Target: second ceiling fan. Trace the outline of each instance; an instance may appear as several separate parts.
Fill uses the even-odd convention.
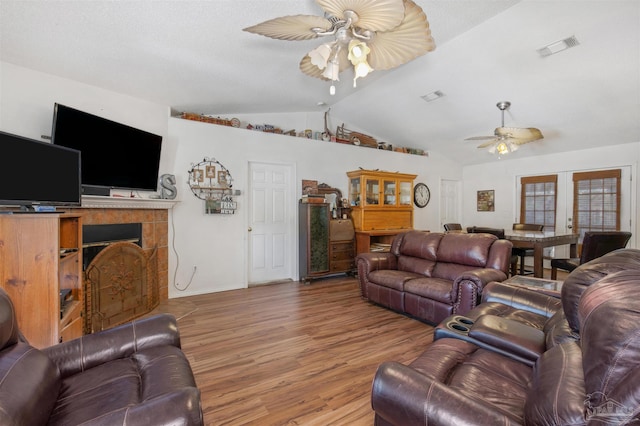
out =
[[[526,128],[504,127],[504,111],[510,107],[511,103],[508,101],[501,101],[496,105],[502,114],[501,126],[496,128],[493,136],[480,136],[467,138],[464,140],[489,140],[477,146],[481,149],[489,147],[489,152],[493,153],[497,152],[500,155],[515,151],[521,145],[543,139],[543,136],[540,130],[536,128]]]

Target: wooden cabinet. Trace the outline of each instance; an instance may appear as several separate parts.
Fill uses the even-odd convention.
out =
[[[399,229],[413,229],[413,182],[416,175],[399,173],[362,170],[347,172],[349,180],[349,202],[352,209],[351,214],[356,231],[365,231]]]
[[[350,219],[342,219],[332,220],[329,203],[299,203],[299,267],[300,281],[306,282],[314,278],[318,278],[332,274],[352,272],[355,268],[355,249],[353,225]]]
[[[84,298],[82,284],[82,221],[79,215],[48,213],[36,213],[34,214],[16,214],[0,215],[0,284],[12,299],[17,314],[18,326],[31,345],[41,348],[78,337],[83,334],[83,322]]]
[[[354,239],[355,235],[352,221],[349,219],[338,219],[330,221],[330,273],[349,273],[355,270],[355,243]]]

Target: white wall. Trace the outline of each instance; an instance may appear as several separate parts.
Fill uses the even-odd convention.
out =
[[[416,182],[425,182],[431,187],[433,201],[424,209],[415,209],[414,228],[439,230],[438,205],[438,183],[440,178],[461,179],[461,167],[443,158],[419,156],[241,129],[171,118],[169,122],[169,137],[178,148],[175,161],[180,203],[173,208],[175,227],[175,248],[178,254],[171,259],[179,262],[176,280],[179,287],[183,287],[191,280],[194,265],[198,268],[186,292],[181,292],[174,288],[169,289],[172,297],[245,287],[247,283],[247,231],[248,223],[246,194],[248,183],[248,162],[286,163],[294,165],[297,195],[301,195],[301,179],[311,179],[341,189],[343,196],[347,194],[347,171],[363,168],[418,174]],[[194,163],[202,161],[204,157],[213,157],[231,171],[234,180],[233,189],[239,189],[244,195],[237,196],[238,208],[235,215],[204,215],[204,202],[193,195],[187,185],[188,171]],[[315,124],[312,119],[306,124],[313,129],[323,129],[323,117],[320,113]],[[268,119],[274,118],[258,116],[250,122],[279,124]],[[176,265],[172,263],[169,267],[173,274]],[[293,116],[293,121],[301,119]]]
[[[66,79],[16,66],[5,62],[0,62],[0,130],[41,141],[41,135],[51,136],[54,103],[59,103],[166,137],[167,129],[168,106],[157,104]],[[170,172],[173,168],[174,147],[164,142],[160,168],[161,173]]]

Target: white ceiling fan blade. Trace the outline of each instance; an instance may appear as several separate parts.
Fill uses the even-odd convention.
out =
[[[295,15],[293,16],[288,16],[272,19],[250,27],[244,28],[243,31],[249,32],[280,40],[296,41],[303,40],[310,40],[318,37],[317,33],[311,30],[314,28],[320,28],[326,31],[331,27],[330,21],[323,17],[310,15]]]
[[[501,139],[494,138],[493,140],[486,142],[477,146],[477,148],[481,149],[484,148],[488,147],[497,143]]]
[[[391,69],[410,61],[435,49],[435,45],[426,16],[422,9],[410,0],[405,0],[405,18],[399,26],[388,32],[378,32],[373,36],[372,40],[367,43],[371,50],[368,60],[369,64],[376,70],[384,70]]]
[[[499,136],[508,136],[514,139],[521,140],[533,141],[543,139],[543,136],[540,130],[536,128],[522,128],[504,127],[500,127],[495,129],[495,134]]]
[[[317,0],[317,3],[329,14],[339,18],[345,20],[344,11],[349,10],[355,12],[358,16],[358,20],[355,26],[372,31],[387,31],[396,27],[401,23],[405,15],[404,5],[403,0]]]
[[[307,75],[313,77],[321,79],[327,81],[328,79],[322,75],[324,70],[319,68],[315,65],[311,63],[311,58],[307,53],[302,59],[299,66],[301,71]],[[338,54],[339,68],[339,72],[341,72],[348,68],[351,64],[348,58],[348,53],[346,49],[341,49]]]
[[[477,136],[473,137],[466,138],[463,140],[485,140],[496,139],[496,136]]]

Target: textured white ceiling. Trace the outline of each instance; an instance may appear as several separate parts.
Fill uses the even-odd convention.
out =
[[[467,164],[497,160],[474,146],[478,143],[463,140],[469,136],[490,135],[500,123],[500,112],[494,104],[505,99],[513,103],[504,120],[507,126],[540,128],[546,139],[522,147],[513,157],[640,141],[640,1],[636,0],[416,0],[427,14],[437,50],[394,70],[374,73],[358,82],[358,89],[353,89],[350,75],[343,75],[335,97],[328,96],[328,83],[303,75],[298,69],[299,60],[320,42],[316,41],[292,42],[275,40],[241,31],[245,27],[279,16],[301,14],[323,14],[314,0],[104,1],[0,0],[0,60],[163,104],[178,110],[220,115],[327,110],[316,105],[323,100],[348,127],[357,128],[393,144],[438,152]],[[575,34],[581,45],[565,52],[541,59],[535,49]],[[435,90],[444,91],[445,97],[428,104],[419,97]]]

